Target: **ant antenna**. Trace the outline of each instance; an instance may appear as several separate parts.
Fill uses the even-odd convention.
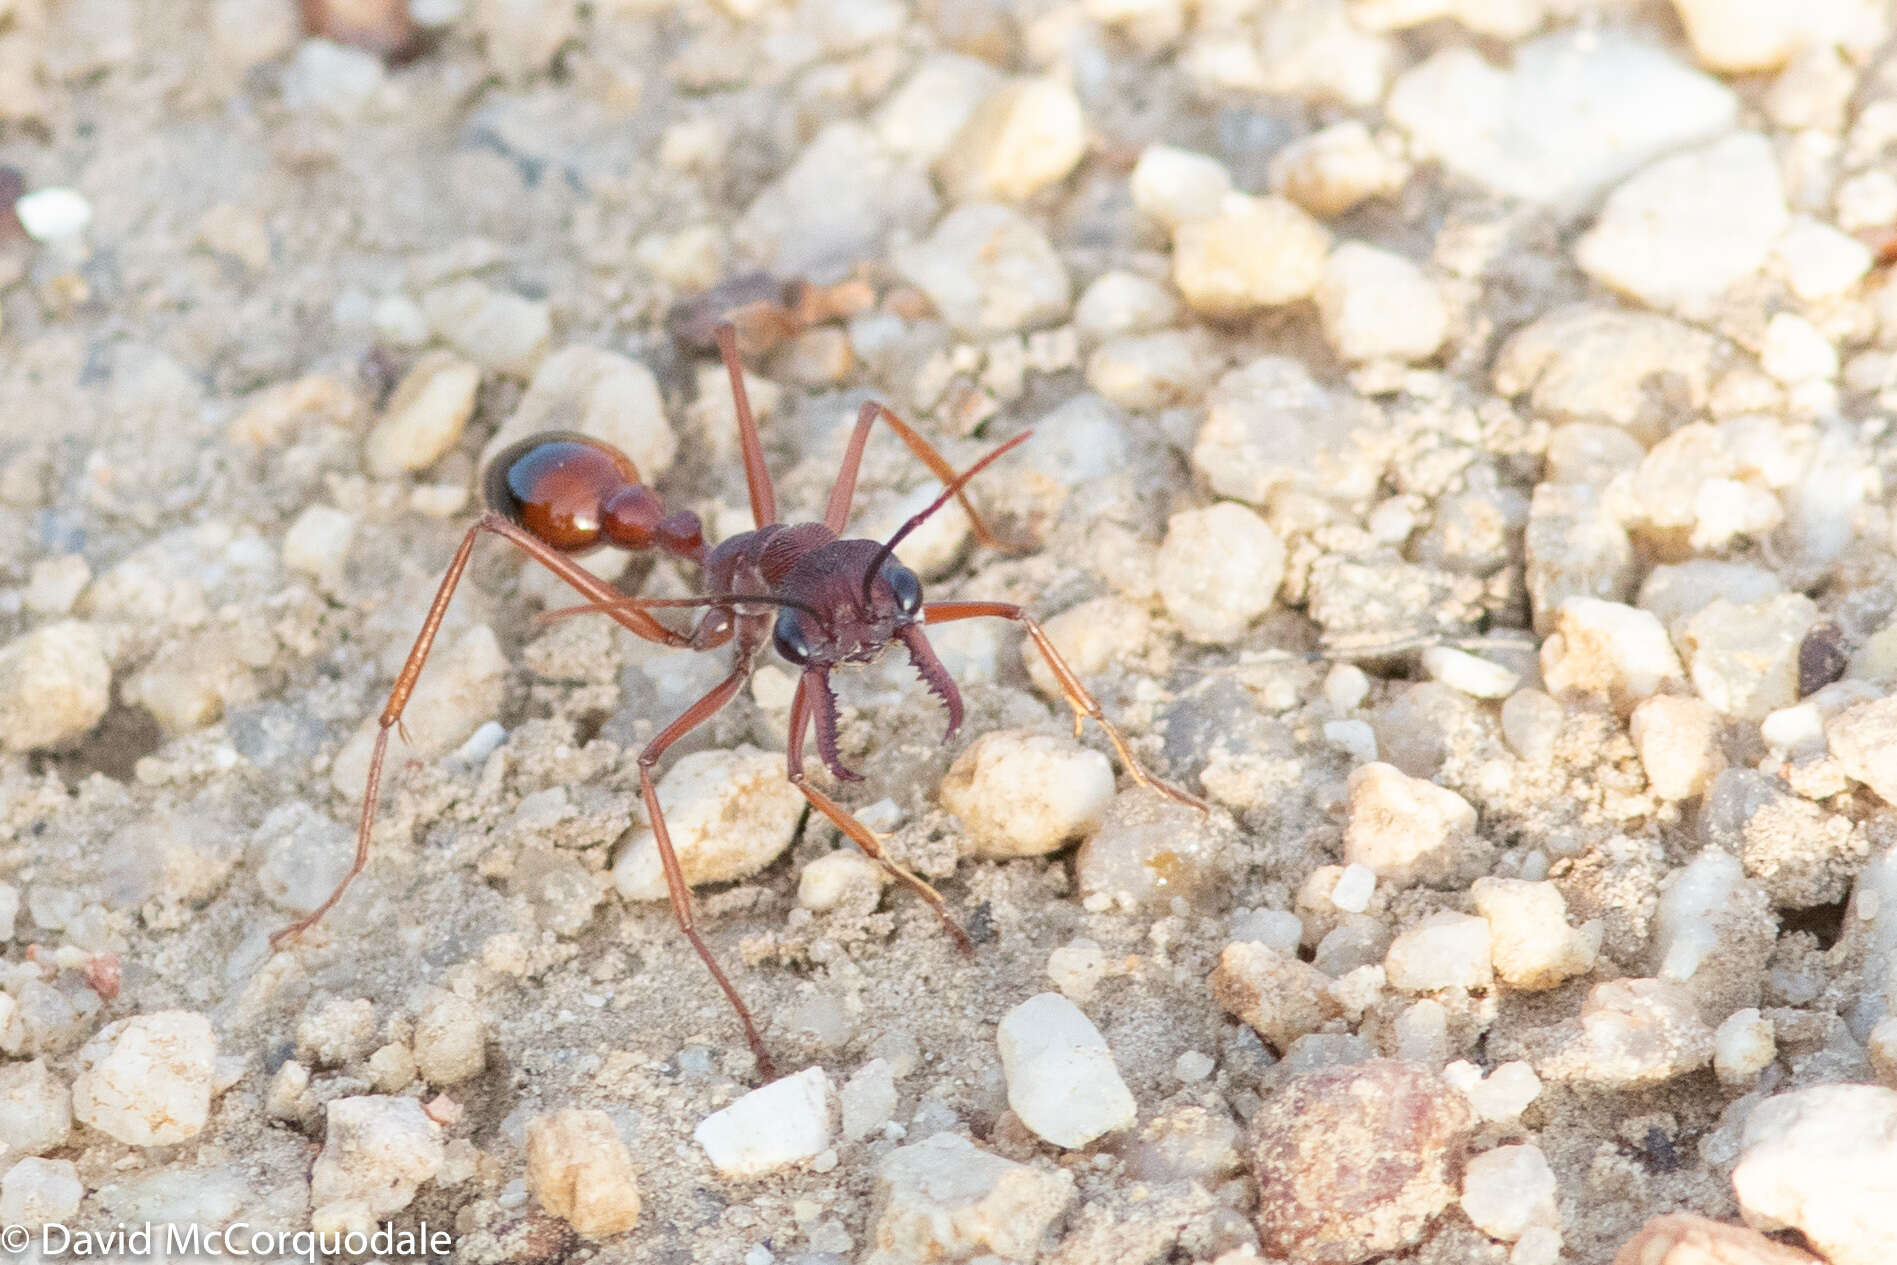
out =
[[[977,474],[1006,453],[1030,438],[1033,432],[1028,430],[1010,439],[987,454],[947,484],[942,491],[929,505],[906,521],[881,547],[872,560],[864,576],[862,587],[863,606],[866,610],[870,606],[873,581],[885,561],[892,556],[897,545],[907,536],[963,489]]]
[[[794,608],[821,619],[821,612],[805,602],[780,596],[740,594],[671,599],[626,597],[609,602],[591,602],[542,612],[538,619],[547,622],[586,613],[606,613],[619,608],[649,609],[654,608],[689,608],[709,606],[724,607],[752,604]]]

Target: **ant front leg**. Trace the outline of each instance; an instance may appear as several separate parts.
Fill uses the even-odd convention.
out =
[[[972,953],[973,945],[966,933],[948,912],[942,897],[933,886],[898,863],[886,853],[878,836],[823,792],[810,783],[803,764],[803,751],[806,732],[818,706],[832,706],[828,697],[814,697],[812,689],[813,673],[806,671],[800,680],[792,704],[787,751],[787,778],[811,803],[868,856],[882,866],[892,877],[918,894],[932,909],[963,952]]]
[[[369,765],[365,794],[359,818],[355,855],[350,869],[318,907],[298,921],[275,932],[269,940],[273,951],[319,922],[340,899],[353,880],[366,868],[391,729],[397,728],[431,650],[454,593],[468,565],[475,542],[484,531],[504,537],[596,603],[627,630],[647,640],[674,646],[688,646],[690,639],[666,627],[646,612],[616,604],[624,595],[500,514],[488,511],[468,529],[442,579],[417,638],[394,683],[381,717]]]
[[[1005,618],[1023,625],[1034,645],[1054,675],[1074,715],[1075,737],[1080,736],[1085,718],[1098,723],[1118,753],[1129,774],[1136,782],[1187,806],[1209,813],[1209,807],[1196,797],[1151,774],[1132,751],[1123,733],[1106,717],[1099,704],[1052,644],[1040,624],[1018,605],[995,602],[946,602],[926,604],[923,609],[924,624],[936,624],[981,617]]]
[[[638,764],[642,794],[677,923],[739,1017],[762,1079],[767,1081],[776,1079],[775,1067],[750,1012],[696,929],[690,893],[663,816],[652,771],[668,747],[727,705],[750,673],[749,656],[742,656],[733,672],[656,736],[639,754]]]

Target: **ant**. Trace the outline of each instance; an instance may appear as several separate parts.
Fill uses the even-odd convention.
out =
[[[1077,737],[1086,718],[1099,722],[1130,775],[1141,784],[1205,812],[1201,801],[1149,774],[1035,620],[1019,605],[986,601],[924,602],[920,579],[893,555],[899,543],[952,498],[960,502],[982,544],[1001,546],[963,491],[974,476],[1029,437],[1028,431],[998,446],[960,474],[917,432],[878,402],[862,405],[821,522],[782,524],[742,376],[735,327],[726,321],[713,331],[730,379],[755,529],[708,547],[696,513],[667,510],[628,457],[598,440],[569,431],[537,434],[505,449],[490,464],[483,483],[488,509],[463,536],[386,703],[370,761],[353,865],[319,907],[272,937],[273,949],[320,921],[366,865],[390,732],[400,721],[477,539],[487,532],[510,541],[586,597],[585,604],[547,613],[549,618],[591,612],[605,614],[634,635],[666,646],[708,651],[736,642],[731,672],[653,737],[637,757],[641,789],[677,923],[736,1012],[763,1078],[772,1080],[775,1068],[752,1016],[696,928],[690,894],[661,812],[653,771],[669,747],[721,709],[738,693],[767,644],[802,673],[792,701],[786,754],[788,779],[816,808],[892,876],[926,901],[964,952],[973,947],[932,886],[887,855],[878,836],[809,780],[803,761],[806,733],[814,724],[820,761],[842,783],[862,780],[839,759],[837,702],[828,677],[837,665],[870,662],[899,641],[919,676],[948,712],[948,738],[959,730],[964,710],[957,687],[931,648],[924,626],[989,616],[1018,622],[1048,664],[1073,712]],[[882,420],[945,485],[942,493],[885,541],[842,538],[864,450],[875,422]],[[660,551],[700,568],[706,593],[692,598],[658,599],[629,596],[577,565],[573,558],[606,545]],[[690,632],[675,631],[650,613],[658,608],[705,608]]]

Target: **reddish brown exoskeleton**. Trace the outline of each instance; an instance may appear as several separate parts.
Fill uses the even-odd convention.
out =
[[[1134,779],[1174,799],[1203,809],[1194,797],[1150,775],[1033,618],[1015,604],[973,601],[925,603],[919,578],[893,556],[896,545],[952,498],[959,501],[984,544],[998,543],[963,492],[973,476],[1027,438],[1026,433],[1003,444],[960,474],[918,433],[882,405],[866,402],[859,414],[821,522],[778,523],[773,489],[744,387],[734,328],[727,322],[714,333],[729,373],[755,529],[708,547],[696,514],[668,511],[628,458],[597,440],[568,432],[536,435],[499,453],[486,472],[487,512],[469,528],[451,562],[380,719],[369,770],[353,866],[317,910],[272,937],[276,946],[320,921],[366,864],[390,730],[398,725],[477,539],[483,532],[505,537],[588,599],[555,615],[597,611],[639,637],[668,646],[707,650],[734,645],[732,669],[713,689],[655,735],[638,756],[641,789],[677,922],[736,1011],[764,1077],[773,1066],[753,1018],[696,929],[690,895],[660,808],[653,771],[668,748],[734,698],[767,645],[802,673],[791,706],[787,752],[787,777],[816,808],[896,879],[924,898],[964,950],[971,946],[934,888],[887,856],[877,836],[809,779],[803,761],[806,735],[814,723],[819,758],[839,781],[861,780],[838,757],[837,703],[828,678],[838,664],[868,662],[900,642],[926,687],[944,703],[952,738],[964,714],[959,691],[931,648],[923,627],[982,616],[1018,621],[1051,669],[1074,713],[1076,734],[1087,717],[1100,724]],[[940,496],[885,541],[842,538],[864,449],[878,419],[888,425],[946,486]],[[661,551],[699,568],[706,592],[690,599],[649,599],[626,595],[573,562],[574,557],[605,545]],[[661,608],[706,608],[690,632],[675,631],[650,613]]]

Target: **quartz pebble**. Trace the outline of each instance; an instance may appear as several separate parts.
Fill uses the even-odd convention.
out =
[[[1113,795],[1113,771],[1106,757],[1067,737],[1026,730],[1002,730],[983,735],[958,757],[941,783],[941,803],[966,826],[965,854],[990,858],[1042,855],[1097,831]]]
[[[935,167],[946,193],[957,202],[989,200],[1019,202],[1067,176],[1079,162],[1088,143],[1082,107],[1070,86],[1052,78],[1026,78],[1007,83],[988,96],[956,136]]]
[[[1854,705],[1835,715],[1824,728],[1830,753],[1836,757],[1846,774],[1866,785],[1887,803],[1897,804],[1897,696]]]
[[[1537,414],[1561,421],[1605,423],[1627,431],[1644,445],[1658,440],[1680,421],[1669,399],[1650,390],[1655,375],[1665,375],[1691,410],[1703,407],[1709,396],[1718,344],[1707,332],[1666,316],[1593,303],[1577,303],[1556,308],[1512,334],[1495,359],[1491,377],[1497,393],[1513,398],[1526,392]]]
[[[958,1134],[944,1132],[890,1152],[878,1163],[869,1251],[863,1265],[907,1265],[919,1261],[972,1260],[986,1253],[991,1258],[1025,1261],[1037,1258],[1049,1231],[1073,1199],[1076,1180],[1071,1172],[1014,1162],[982,1150]]]
[[[492,630],[483,623],[468,628],[439,649],[411,695],[399,729],[391,734],[386,768],[397,768],[404,759],[430,760],[455,750],[499,711],[509,665]],[[339,793],[354,799],[362,794],[378,728],[377,718],[369,717],[335,757],[330,770],[330,783]]]
[[[1146,607],[1114,594],[1088,600],[1046,619],[1042,629],[1067,664],[1084,680],[1106,671],[1140,653],[1150,638],[1153,621]],[[1024,655],[1029,677],[1041,694],[1051,700],[1065,699],[1059,681],[1041,655]]]
[[[1074,305],[1075,326],[1083,335],[1105,340],[1128,334],[1142,333],[1165,328],[1178,320],[1180,303],[1164,285],[1133,272],[1114,270],[1101,275],[1088,285]]]
[[[427,1004],[416,1018],[413,1040],[413,1054],[416,1067],[423,1078],[435,1085],[457,1084],[480,1074],[485,1068],[485,1026],[481,1011],[473,1002],[453,994],[445,994]]]
[[[0,743],[9,752],[23,752],[64,743],[83,735],[104,716],[110,704],[111,671],[101,637],[92,625],[77,621],[62,621],[40,627],[0,647]]]
[[[1714,1071],[1722,1084],[1748,1088],[1754,1084],[1760,1072],[1773,1061],[1777,1054],[1774,1024],[1757,1009],[1748,1007],[1734,1012],[1719,1024],[1714,1033]]]
[[[1222,364],[1218,353],[1200,330],[1163,330],[1155,332],[1120,336],[1103,343],[1088,359],[1086,370],[1087,383],[1110,401],[1130,410],[1155,411],[1192,402],[1204,394]]]
[[[50,186],[20,196],[12,204],[13,213],[28,236],[39,242],[56,244],[77,240],[84,235],[93,217],[93,209],[89,200],[75,189],[59,186]]]
[[[611,350],[578,345],[561,348],[540,364],[518,406],[483,448],[478,463],[483,470],[503,448],[534,434],[551,430],[571,430],[607,442],[631,459],[647,481],[671,467],[679,444],[665,413],[656,378],[645,365]]]
[[[431,1180],[441,1169],[446,1155],[440,1126],[426,1114],[420,1102],[412,1098],[384,1096],[357,1096],[331,1100],[327,1105],[327,1125],[323,1148],[315,1161],[311,1176],[310,1197],[316,1221],[334,1223],[366,1213],[369,1218],[384,1218],[407,1207],[421,1184]]]
[[[1102,901],[1118,909],[1168,909],[1176,899],[1202,900],[1221,878],[1217,837],[1208,827],[1207,819],[1199,811],[1140,787],[1115,796],[1096,831],[1081,844],[1074,861],[1075,882],[1089,908]]]
[[[533,1119],[526,1126],[527,1183],[546,1211],[567,1221],[580,1236],[591,1239],[606,1238],[633,1228],[639,1220],[641,1203],[636,1170],[627,1147],[606,1112],[598,1110],[568,1109]]]
[[[815,912],[825,913],[840,909],[850,909],[868,912],[875,908],[882,886],[889,878],[888,871],[851,844],[809,862],[799,874],[798,905]]]
[[[1755,133],[1739,133],[1705,147],[1661,160],[1617,188],[1607,200],[1596,223],[1575,245],[1575,262],[1597,282],[1656,308],[1678,310],[1689,315],[1706,312],[1733,284],[1759,271],[1790,220],[1778,167],[1769,140]]]
[[[282,541],[282,558],[286,570],[310,576],[328,590],[337,590],[344,582],[344,571],[359,525],[359,516],[333,506],[314,504],[304,508],[286,530]]]
[[[106,1025],[79,1051],[79,1070],[72,1087],[72,1113],[78,1120],[128,1145],[144,1147],[168,1145],[190,1139],[203,1130],[209,1114],[218,1044],[208,1019],[191,1012],[175,1010],[135,1016]]]
[[[1315,380],[1302,363],[1284,356],[1264,356],[1220,377],[1207,400],[1207,411],[1191,455],[1193,468],[1216,493],[1262,507],[1282,488],[1310,491],[1341,500],[1356,499],[1373,493],[1375,481],[1360,450],[1369,445],[1367,437],[1383,427],[1377,408],[1353,392],[1329,389]]]
[[[1675,637],[1698,695],[1724,715],[1755,721],[1799,699],[1799,652],[1803,641],[1820,616],[1815,603],[1801,593],[1783,593],[1742,605],[1718,598],[1684,621]]]
[[[1732,1174],[1733,1191],[1748,1221],[1762,1230],[1795,1229],[1833,1265],[1881,1265],[1897,1256],[1897,1091],[1878,1086],[1832,1084],[1786,1092],[1759,1105],[1746,1120],[1740,1159]]]
[[[1731,74],[1778,69],[1806,44],[1816,43],[1842,33],[1847,5],[1835,2],[1789,5],[1769,0],[1673,0],[1698,60],[1709,69]]]
[[[70,1092],[64,1082],[40,1059],[0,1065],[0,1149],[0,1164],[10,1156],[38,1155],[64,1145],[70,1133],[72,1116]]]
[[[1569,601],[1585,598],[1616,601],[1630,595],[1636,578],[1632,542],[1627,530],[1604,502],[1600,491],[1586,485],[1542,483],[1533,491],[1524,543],[1527,587],[1531,601],[1535,631],[1545,635],[1555,628],[1561,608]]]
[[[1342,1013],[1330,990],[1331,979],[1321,970],[1284,951],[1262,943],[1239,941],[1226,945],[1208,981],[1215,1001],[1227,1012],[1246,1022],[1277,1050],[1284,1051],[1295,1041]]]
[[[1468,652],[1445,646],[1429,646],[1421,654],[1421,664],[1431,678],[1473,697],[1489,699],[1506,698],[1515,691],[1520,682],[1520,674],[1507,666]]]
[[[1066,315],[1072,299],[1071,282],[1061,258],[1040,228],[1009,206],[980,202],[961,205],[944,217],[926,239],[898,249],[894,254],[897,271],[926,294],[940,315],[960,332],[982,338],[1052,323]]]
[[[1559,1226],[1555,1175],[1540,1147],[1527,1144],[1500,1147],[1470,1158],[1464,1172],[1460,1206],[1473,1223],[1490,1237],[1510,1243],[1519,1239],[1533,1226]]]
[[[1411,169],[1396,147],[1380,143],[1360,120],[1345,119],[1296,140],[1273,156],[1268,172],[1272,189],[1321,219],[1343,215],[1368,199],[1394,197],[1407,182]]]
[[[1608,703],[1624,715],[1637,703],[1668,685],[1684,685],[1684,671],[1662,624],[1652,613],[1627,605],[1590,598],[1569,598],[1557,610],[1553,633],[1544,642],[1540,653],[1542,674],[1550,692],[1558,699],[1597,699]]]
[[[1652,955],[1658,977],[1678,982],[1690,982],[1703,966],[1715,967],[1723,946],[1729,955],[1736,946],[1747,906],[1764,904],[1755,886],[1746,881],[1740,860],[1717,847],[1708,847],[1669,877],[1663,885],[1653,920]]]
[[[1589,993],[1578,1020],[1564,1022],[1545,1034],[1550,1053],[1534,1062],[1541,1078],[1626,1088],[1660,1083],[1707,1066],[1713,1055],[1713,1033],[1700,1018],[1691,994],[1676,984],[1656,979],[1622,979],[1596,985]]]
[[[1347,242],[1330,253],[1314,295],[1325,337],[1339,357],[1350,363],[1383,360],[1418,361],[1432,357],[1447,336],[1448,312],[1438,287],[1417,265],[1400,255],[1358,242]]]
[[[30,1156],[17,1160],[0,1179],[0,1221],[7,1225],[35,1229],[53,1223],[65,1223],[76,1215],[85,1192],[74,1164],[68,1160],[50,1160]]]
[[[1253,1171],[1259,1184],[1258,1227],[1266,1254],[1322,1265],[1349,1265],[1400,1250],[1422,1239],[1431,1221],[1458,1197],[1454,1180],[1475,1121],[1462,1097],[1427,1068],[1412,1063],[1374,1060],[1318,1070],[1292,1078],[1251,1117],[1249,1136]]]
[[[1188,640],[1221,645],[1238,640],[1252,621],[1271,607],[1283,575],[1286,549],[1276,532],[1255,512],[1234,502],[1220,502],[1207,508],[1182,511],[1170,517],[1157,560],[1157,584],[1169,614]]]
[[[1817,1258],[1744,1227],[1727,1224],[1692,1214],[1672,1213],[1653,1218],[1619,1249],[1612,1265],[1821,1265]]]
[[[1630,718],[1630,734],[1654,794],[1663,800],[1678,801],[1703,794],[1727,762],[1720,744],[1724,723],[1716,708],[1703,700],[1663,694],[1643,700],[1634,708]]]
[[[316,1067],[338,1067],[360,1058],[373,1047],[377,1030],[377,1016],[375,1004],[368,998],[331,998],[305,1012],[298,1022],[296,1032],[296,1056],[305,1064]]]
[[[1216,214],[1232,188],[1231,175],[1221,163],[1205,155],[1163,144],[1155,144],[1144,148],[1129,178],[1130,193],[1136,208],[1171,231],[1188,222]]]
[[[958,53],[934,53],[923,58],[911,74],[880,106],[873,117],[877,135],[889,153],[923,164],[931,163],[941,156],[977,109],[1001,81],[999,73],[984,61]]]
[[[768,263],[778,272],[789,275],[834,270],[841,262],[879,253],[892,233],[911,235],[924,230],[937,212],[938,202],[924,171],[890,152],[869,125],[844,118],[822,127],[785,171],[761,190],[735,226],[734,234],[747,253]]]
[[[705,1151],[715,1169],[727,1177],[746,1178],[757,1177],[812,1160],[832,1145],[835,1096],[830,1080],[821,1068],[813,1067],[779,1079],[746,1094],[701,1121],[692,1135]]]
[[[1508,1124],[1516,1121],[1541,1092],[1541,1081],[1527,1062],[1515,1060],[1500,1065],[1485,1076],[1474,1064],[1460,1061],[1447,1065],[1442,1072],[1444,1079],[1461,1091],[1480,1119],[1491,1123]],[[1416,1005],[1436,1005],[1432,1002],[1420,1002]]]
[[[1544,765],[1552,761],[1565,714],[1561,705],[1540,690],[1524,689],[1511,694],[1501,708],[1501,724],[1504,739],[1517,756],[1529,764]]]
[[[430,290],[422,296],[421,306],[436,334],[486,371],[513,377],[529,378],[546,354],[552,336],[548,304],[488,286],[480,281],[464,278]]]
[[[883,1127],[895,1113],[898,1100],[893,1066],[887,1059],[878,1057],[865,1062],[846,1082],[839,1093],[842,1135],[846,1142],[860,1141]]]
[[[429,467],[455,445],[473,412],[481,375],[478,366],[449,352],[436,351],[423,356],[400,382],[366,441],[365,464],[372,477],[387,478]]]
[[[1488,922],[1482,918],[1445,911],[1427,916],[1398,935],[1390,946],[1383,965],[1390,985],[1403,992],[1419,993],[1451,988],[1473,989],[1486,988],[1492,983],[1491,935]]]
[[[1467,880],[1485,868],[1493,846],[1476,836],[1476,810],[1458,793],[1406,774],[1390,764],[1371,763],[1351,771],[1348,784],[1348,819],[1345,830],[1344,855],[1346,862],[1367,867],[1379,879],[1397,887]]]
[[[1320,285],[1330,244],[1329,231],[1293,203],[1277,196],[1256,197],[1227,193],[1213,213],[1180,224],[1174,238],[1173,280],[1189,307],[1214,319],[1239,317],[1265,307],[1288,304],[1311,296]]]
[[[1052,992],[1037,995],[1015,1007],[1002,1019],[996,1034],[1008,1092],[1009,1105],[1027,1128],[1046,1141],[1070,1149],[1084,1147],[1106,1133],[1131,1127],[1136,1117],[1135,1104],[1098,1029],[1070,1000]]]
[[[1513,987],[1533,990],[1550,988],[1593,968],[1602,938],[1602,926],[1595,922],[1578,929],[1568,925],[1566,900],[1552,882],[1488,877],[1476,878],[1470,891],[1477,909],[1490,928],[1491,958],[1497,976]]]
[[[1391,121],[1409,134],[1413,155],[1420,161],[1435,160],[1497,193],[1575,211],[1608,186],[1662,154],[1728,132],[1737,116],[1738,101],[1725,86],[1679,62],[1660,46],[1631,35],[1579,30],[1550,35],[1516,47],[1510,66],[1497,68],[1467,44],[1449,44],[1402,74],[1392,86],[1385,108]]]
[[[771,862],[789,845],[807,801],[785,778],[782,755],[742,745],[734,749],[693,752],[684,756],[658,781],[658,796],[671,840],[687,884],[728,881],[750,875]],[[628,900],[665,900],[668,891],[652,829],[646,825],[633,828],[621,843],[611,871],[616,888]]]

